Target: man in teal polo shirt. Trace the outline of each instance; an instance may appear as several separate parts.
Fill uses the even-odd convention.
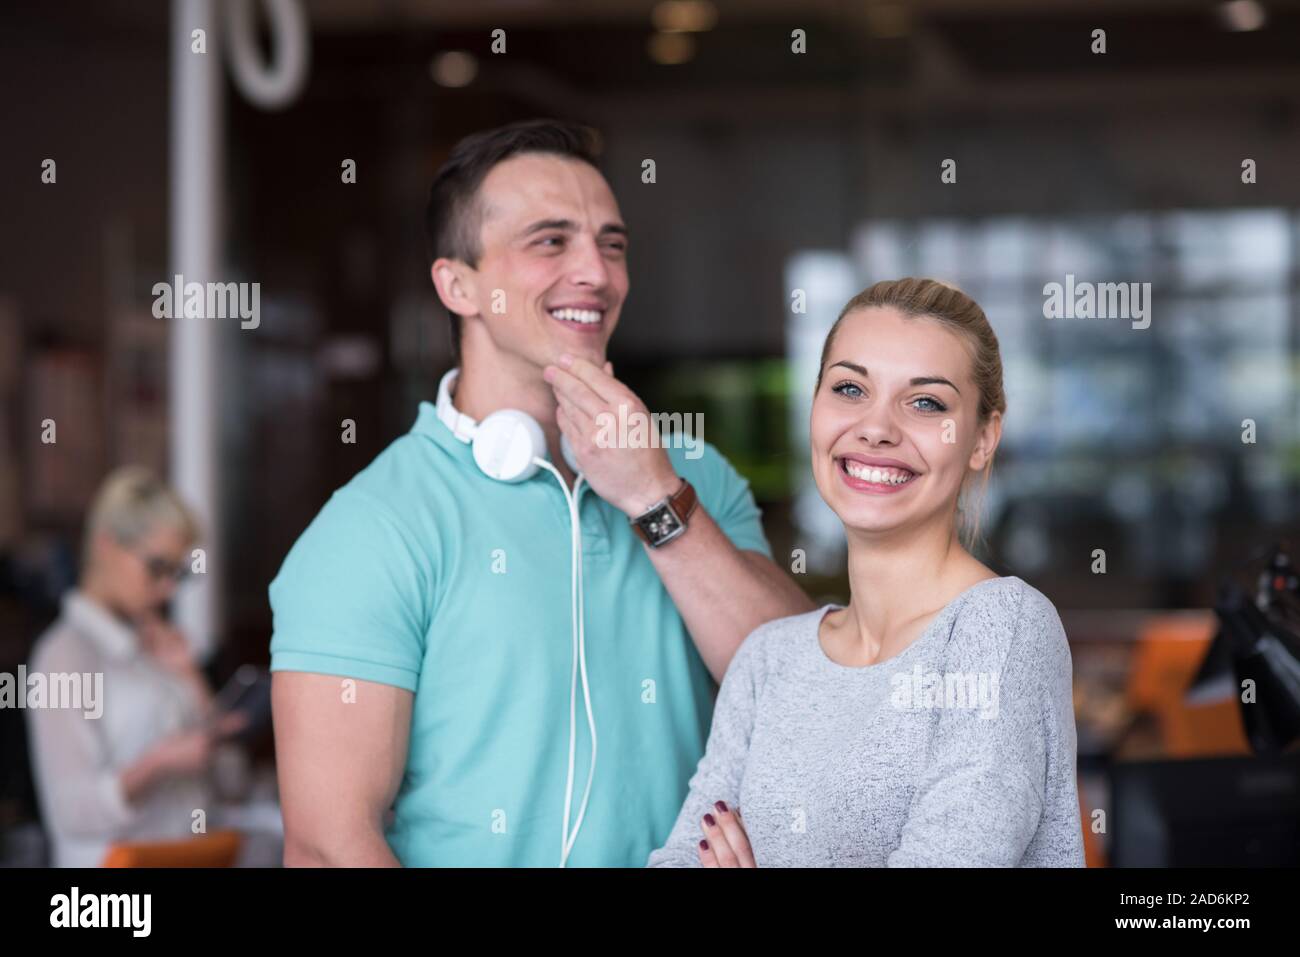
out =
[[[647,411],[604,359],[627,290],[627,233],[611,191],[598,169],[590,130],[537,120],[477,134],[461,142],[435,178],[426,214],[432,281],[452,320],[460,367],[443,378],[439,405],[421,402],[414,426],[333,496],[297,541],[271,585],[273,700],[287,864],[483,866],[641,866],[671,829],[708,736],[714,690],[743,637],[764,621],[812,609],[810,601],[772,561],[749,486],[712,446],[610,438],[610,422],[634,422]],[[540,424],[550,470],[510,484],[485,475],[459,426],[504,408],[523,410]],[[576,656],[572,603],[570,510],[560,477],[571,491],[576,475],[559,452],[563,435],[585,480],[578,485],[585,652]]]

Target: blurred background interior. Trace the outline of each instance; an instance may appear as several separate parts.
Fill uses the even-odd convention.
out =
[[[655,409],[704,412],[705,434],[752,482],[777,560],[803,549],[802,583],[815,598],[845,598],[841,534],[809,483],[805,426],[818,349],[840,306],[871,281],[915,273],[954,281],[983,305],[1001,341],[1010,410],[983,517],[992,567],[1027,579],[1057,604],[1073,646],[1082,794],[1092,863],[1266,863],[1300,857],[1300,782],[1294,755],[1255,755],[1233,696],[1187,695],[1219,624],[1213,609],[1219,583],[1233,574],[1247,586],[1300,519],[1300,5],[1269,0],[879,0],[381,0],[303,0],[309,63],[289,102],[268,109],[219,62],[211,98],[179,99],[175,14],[199,2],[6,3],[0,16],[0,165],[5,227],[0,233],[0,672],[14,672],[74,581],[82,519],[94,488],[113,466],[140,462],[172,477],[215,525],[212,577],[192,619],[211,680],[219,685],[243,663],[266,664],[271,621],[265,590],[292,543],[329,495],[406,429],[450,362],[446,322],[429,282],[420,224],[429,177],[463,134],[513,120],[546,115],[589,122],[604,137],[606,173],[632,232],[632,292],[609,353],[620,376]],[[261,283],[260,327],[218,322],[199,363],[176,348],[177,324],[152,317],[152,287],[207,250],[226,278]],[[40,865],[45,859],[20,710],[0,709],[0,862]],[[1043,285],[1065,278],[1152,283],[1152,323],[1044,321]],[[269,845],[242,862],[276,863],[273,750],[265,734],[223,785],[231,804],[273,809],[255,819]],[[211,218],[176,191],[183,115],[213,162]],[[275,59],[272,23],[256,3],[252,52]],[[42,419],[60,422],[57,445],[41,443]],[[939,183],[944,159],[958,160],[958,184]],[[57,186],[40,181],[43,159],[57,160]],[[339,442],[339,422],[356,420],[356,443]],[[341,183],[343,160],[356,160],[356,184]],[[794,289],[806,291],[807,313],[791,311]],[[791,52],[795,29],[806,31],[807,53]],[[1106,30],[1106,53],[1092,53],[1094,29]],[[491,52],[494,29],[505,30],[506,53]],[[1246,158],[1256,161],[1257,183],[1241,181]],[[641,180],[645,158],[656,161],[656,183]]]

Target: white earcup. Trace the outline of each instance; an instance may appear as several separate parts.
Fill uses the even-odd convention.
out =
[[[490,414],[477,424],[472,445],[473,457],[481,470],[491,478],[508,483],[525,481],[534,475],[538,468],[534,458],[546,458],[545,438],[540,426],[530,415],[515,409],[502,409]]]
[[[580,474],[582,470],[577,462],[570,442],[566,435],[561,435],[561,449],[563,458],[571,470],[576,474]]]

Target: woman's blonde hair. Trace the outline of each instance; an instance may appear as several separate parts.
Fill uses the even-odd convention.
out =
[[[1006,404],[999,344],[983,310],[976,302],[953,285],[935,279],[909,277],[878,282],[853,297],[845,306],[828,333],[822,352],[816,388],[819,389],[835,336],[845,317],[859,310],[871,307],[892,308],[909,317],[932,319],[957,333],[968,348],[972,361],[972,377],[979,391],[977,415],[978,425],[983,426],[995,411],[1005,416]],[[980,508],[973,509],[973,521],[959,499],[959,531],[967,548],[972,550],[980,543]],[[993,462],[991,455],[982,472],[983,479],[980,490],[981,507],[986,493]]]
[[[125,466],[115,470],[106,477],[96,493],[87,519],[83,547],[83,565],[89,565],[96,534],[106,532],[122,545],[132,546],[159,527],[168,527],[178,530],[190,543],[199,539],[199,526],[194,514],[170,486],[144,466]]]

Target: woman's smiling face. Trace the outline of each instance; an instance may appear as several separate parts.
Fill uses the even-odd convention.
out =
[[[972,375],[972,356],[961,335],[929,317],[909,317],[890,307],[866,307],[846,315],[835,334],[812,407],[810,431],[813,472],[820,494],[847,527],[865,531],[883,531],[923,524],[939,513],[953,515],[962,484],[971,470],[983,470],[1000,438],[1000,413],[994,412],[983,426],[978,422],[979,392]]]

